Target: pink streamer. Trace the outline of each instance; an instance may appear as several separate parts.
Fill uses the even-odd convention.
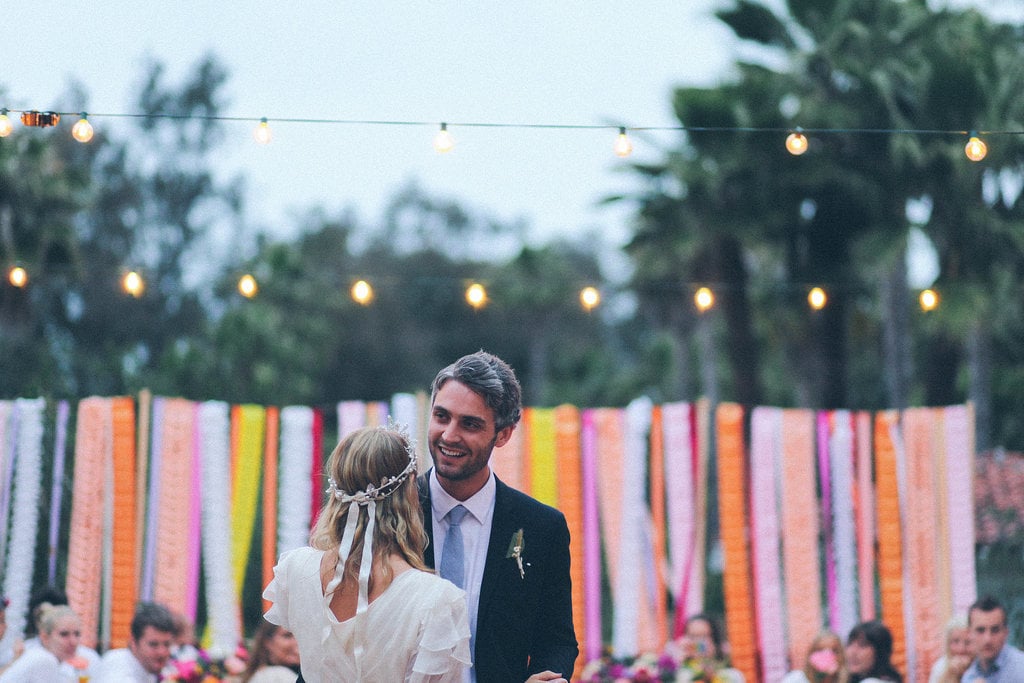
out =
[[[976,581],[974,556],[975,534],[974,524],[962,522],[974,519],[973,492],[974,454],[974,414],[970,406],[953,406],[945,409],[945,438],[946,446],[948,513],[951,522],[949,543],[950,561],[950,574],[952,581],[952,599],[954,614],[964,615],[976,598]]]
[[[581,421],[581,471],[583,490],[584,569],[584,589],[585,601],[584,610],[586,661],[600,658],[602,647],[601,606],[601,570],[600,539],[598,508],[597,461],[596,432],[593,409],[582,410]]]
[[[780,572],[780,523],[776,479],[781,441],[781,409],[760,407],[754,409],[751,416],[751,538],[752,552],[751,557],[754,585],[755,617],[764,680],[773,681],[781,679],[787,671],[785,642],[780,635],[784,633],[782,584]]]
[[[831,486],[829,443],[830,432],[829,421],[830,416],[828,411],[818,411],[817,419],[819,479],[822,495],[821,503],[822,525],[821,529],[825,548],[825,563],[827,596],[830,628],[834,631],[839,631],[838,619],[839,615],[838,586],[832,537]]]
[[[201,505],[202,481],[201,458],[201,428],[193,428],[192,437],[192,487],[190,502],[190,515],[189,520],[190,528],[188,538],[188,560],[185,614],[194,624],[197,613],[199,594],[200,560],[201,552]],[[193,425],[199,425],[200,415],[200,405],[197,401],[193,406]]]
[[[692,409],[689,403],[670,403],[662,406],[662,419],[664,439],[664,466],[666,490],[669,557],[669,585],[675,599],[677,623],[689,614],[689,598],[695,542],[694,460],[692,442]]]
[[[856,527],[858,566],[858,579],[860,598],[860,620],[867,621],[875,619],[874,584],[875,530],[874,511],[875,507],[872,477],[872,424],[870,412],[863,411],[856,414],[855,429],[856,457]]]

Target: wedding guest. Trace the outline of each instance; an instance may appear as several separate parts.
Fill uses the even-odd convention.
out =
[[[68,605],[68,598],[64,591],[52,585],[47,585],[32,594],[29,601],[29,609],[30,617],[27,632],[30,636],[22,643],[16,644],[16,652],[41,647],[39,622],[40,606],[44,604],[55,606]],[[81,676],[92,676],[99,666],[100,657],[96,650],[80,643],[77,647],[73,658],[61,663],[61,669],[70,680],[76,680]]]
[[[328,495],[311,535],[310,546],[283,553],[263,597],[273,603],[264,617],[294,634],[300,653],[301,680],[311,683],[343,681],[366,681],[451,683],[460,680],[470,662],[469,629],[464,591],[430,571],[422,560],[426,539],[415,481],[416,455],[408,434],[390,425],[360,429],[345,437],[332,452],[327,465]]]
[[[418,479],[426,529],[431,539],[426,551],[426,562],[466,590],[475,664],[463,681],[481,683],[566,682],[572,675],[578,650],[572,617],[569,534],[564,514],[498,481],[489,465],[494,448],[507,444],[522,414],[521,389],[512,367],[496,356],[480,351],[463,357],[438,372],[431,386],[431,409],[426,437],[434,467]]]
[[[44,602],[38,609],[38,631],[39,645],[26,649],[0,676],[0,683],[61,683],[70,679],[61,671],[61,664],[73,658],[81,637],[81,622],[76,613],[66,605],[54,606]]]
[[[723,631],[719,620],[710,614],[700,613],[689,617],[685,623],[683,635],[675,642],[673,647],[678,649],[674,656],[683,663],[676,680],[685,683],[696,680],[713,680],[719,683],[745,683],[745,678],[740,671],[729,666],[728,657],[728,646],[723,636]]]
[[[176,627],[171,612],[160,603],[144,602],[138,605],[130,625],[130,635],[128,647],[111,650],[103,655],[99,669],[92,683],[155,683],[160,673],[169,661]]]
[[[264,620],[257,629],[253,637],[247,667],[241,678],[241,683],[295,683],[297,676],[300,672],[298,643],[290,631]]]
[[[970,634],[970,630],[965,620],[961,618],[954,618],[946,625],[944,643],[945,647],[943,656],[936,661],[931,670],[928,683],[958,683],[973,660],[974,654]]]
[[[1018,683],[1024,680],[1024,652],[1007,643],[1008,631],[1006,610],[998,600],[990,596],[985,596],[976,601],[970,608],[968,614],[968,622],[976,657],[962,678],[962,682],[983,681],[987,683]]]
[[[803,667],[789,672],[781,679],[780,683],[846,683],[849,677],[846,669],[844,648],[841,637],[831,631],[825,630],[818,634],[812,642],[808,650],[808,654]]]
[[[903,683],[902,675],[895,669],[890,660],[893,652],[893,637],[888,628],[879,621],[874,620],[860,623],[853,628],[848,636],[845,654],[851,683],[879,683],[883,681],[892,681],[896,683]]]

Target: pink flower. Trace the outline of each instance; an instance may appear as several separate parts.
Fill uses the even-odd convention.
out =
[[[839,664],[837,656],[833,650],[827,649],[813,651],[809,656],[809,662],[816,672],[829,675],[835,674],[838,670]]]

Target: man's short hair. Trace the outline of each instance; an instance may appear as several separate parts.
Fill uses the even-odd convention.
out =
[[[990,595],[986,595],[981,597],[972,604],[968,611],[968,624],[970,624],[972,619],[972,615],[975,610],[983,612],[991,612],[995,610],[1001,610],[1003,618],[1003,625],[1006,625],[1007,618],[1006,609],[998,599]]]
[[[177,630],[173,617],[169,609],[161,604],[153,602],[140,602],[137,607],[130,625],[130,632],[133,640],[138,641],[147,627],[151,627],[160,632],[175,634]]]
[[[522,394],[520,385],[512,368],[498,357],[481,350],[475,353],[464,356],[452,364],[444,368],[436,375],[431,388],[431,404],[442,386],[449,380],[459,381],[484,399],[486,405],[494,412],[495,428],[496,432],[519,423],[522,409]]]

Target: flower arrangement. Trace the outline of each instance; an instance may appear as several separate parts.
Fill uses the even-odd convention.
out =
[[[225,657],[200,649],[194,658],[172,659],[163,669],[160,680],[164,682],[187,683],[219,683],[233,680],[245,670],[246,651],[241,646],[233,654]]]
[[[601,657],[588,663],[581,672],[579,683],[727,683],[732,680],[724,672],[728,667],[728,662],[707,657],[702,651],[700,643],[684,638],[668,643],[661,654],[646,653],[633,657],[615,657],[607,652]]]

